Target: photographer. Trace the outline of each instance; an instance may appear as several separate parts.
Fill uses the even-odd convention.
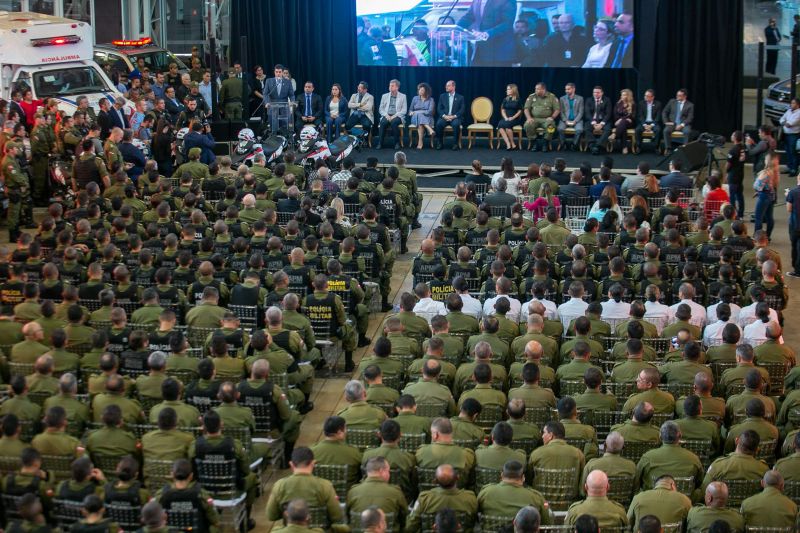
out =
[[[207,123],[201,123],[196,121],[192,123],[191,132],[186,135],[184,139],[184,149],[187,154],[192,148],[197,147],[201,149],[201,153],[200,162],[209,165],[215,161],[216,157],[213,151],[216,142],[211,134],[211,126]]]

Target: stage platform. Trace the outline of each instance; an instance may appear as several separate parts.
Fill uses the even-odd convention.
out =
[[[441,150],[437,150],[427,147],[422,150],[406,147],[400,149],[406,154],[408,162],[407,166],[417,171],[419,187],[430,188],[451,188],[471,170],[472,161],[476,159],[481,161],[485,173],[490,174],[499,171],[501,159],[508,156],[512,159],[518,173],[524,175],[530,163],[547,163],[552,165],[554,160],[559,157],[565,159],[568,169],[573,170],[586,161],[597,171],[605,155],[592,155],[591,152],[557,151],[542,152],[494,150],[483,147],[473,147],[472,151],[465,148],[455,151],[447,147]],[[639,162],[644,161],[649,163],[654,174],[663,174],[667,173],[666,162],[659,169],[655,166],[665,158],[653,152],[644,152],[638,155],[614,153],[609,155],[614,159],[613,169],[620,174],[635,174]],[[364,148],[351,154],[358,166],[364,166],[368,157],[378,157],[379,167],[392,165],[395,150],[386,148],[380,150]]]

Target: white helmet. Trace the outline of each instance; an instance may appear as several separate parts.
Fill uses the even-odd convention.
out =
[[[255,135],[253,131],[249,128],[244,128],[238,132],[238,139],[241,141],[255,141]]]
[[[305,125],[301,130],[299,135],[301,141],[314,140],[318,137],[318,132],[316,128],[311,125]]]
[[[189,127],[185,127],[180,129],[177,133],[176,138],[179,140],[183,140],[188,133],[189,133]]]

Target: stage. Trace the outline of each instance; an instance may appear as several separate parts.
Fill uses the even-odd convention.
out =
[[[568,170],[576,169],[584,162],[589,162],[596,173],[604,157],[609,154],[614,160],[613,171],[624,174],[635,174],[639,162],[644,161],[649,163],[654,174],[663,174],[667,173],[666,162],[660,167],[655,166],[665,158],[653,152],[646,152],[636,155],[619,153],[594,155],[590,152],[556,151],[543,152],[494,150],[486,148],[484,142],[481,147],[474,147],[471,151],[464,148],[456,151],[449,149],[449,143],[443,150],[437,150],[427,147],[421,150],[407,147],[399,149],[406,154],[409,168],[416,170],[419,178],[418,187],[433,188],[450,188],[463,179],[464,175],[470,172],[472,161],[476,159],[482,162],[485,173],[490,174],[499,171],[501,158],[510,157],[513,161],[518,174],[524,175],[530,163],[547,163],[551,165],[556,158],[562,158],[566,161]],[[379,150],[364,147],[351,155],[359,166],[365,166],[368,157],[377,157],[381,168],[393,164],[394,149],[386,148]]]

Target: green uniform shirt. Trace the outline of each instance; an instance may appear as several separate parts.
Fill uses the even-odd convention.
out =
[[[477,495],[480,512],[485,515],[506,517],[513,518],[522,507],[533,506],[539,511],[542,525],[551,525],[551,515],[542,494],[532,488],[518,484],[503,481],[485,486]]]
[[[98,423],[102,422],[102,415],[104,408],[108,405],[115,404],[119,406],[122,412],[122,419],[125,424],[136,424],[144,422],[144,417],[141,406],[137,401],[132,399],[107,393],[96,394],[92,402],[93,421]]]
[[[596,434],[594,427],[582,423],[576,419],[561,419],[560,421],[565,429],[565,435],[566,439],[573,439],[583,441],[584,444],[581,450],[584,454],[585,459],[597,458],[599,451]]]
[[[626,511],[624,507],[618,503],[604,496],[602,497],[589,496],[585,500],[573,503],[568,510],[564,522],[567,524],[574,525],[578,517],[584,514],[589,514],[595,517],[601,529],[606,528],[628,526],[628,520]]]
[[[138,394],[141,398],[145,397],[150,398],[162,399],[161,386],[168,376],[162,372],[153,372],[152,370],[150,374],[139,376],[136,381],[136,389]]]
[[[186,323],[189,327],[210,328],[218,328],[224,315],[227,311],[226,309],[217,305],[205,302],[201,302],[194,307],[190,309],[185,318]]]
[[[41,417],[41,407],[28,399],[27,395],[12,397],[0,404],[0,416],[4,416],[13,413],[22,421],[38,421]]]
[[[721,448],[720,430],[718,424],[708,419],[697,417],[684,417],[673,421],[681,428],[682,439],[705,440],[711,440],[714,451],[719,451]]]
[[[458,513],[463,513],[467,516],[474,517],[478,510],[477,496],[471,491],[455,488],[448,488],[436,487],[421,493],[406,525],[405,533],[412,533],[421,531],[421,524],[420,520],[422,515],[432,515],[442,509],[448,508]],[[462,524],[465,533],[473,531],[469,524]]]
[[[631,413],[637,404],[641,402],[647,402],[652,405],[656,414],[673,413],[675,406],[675,402],[673,397],[670,393],[662,391],[658,389],[652,389],[632,395],[625,403],[622,410],[627,416]]]
[[[775,470],[781,473],[785,481],[800,481],[800,452],[794,452],[794,453],[777,461],[774,467]],[[5,438],[0,439],[0,449],[2,449],[2,442]]]
[[[420,446],[415,455],[418,467],[422,468],[433,469],[437,468],[440,464],[450,464],[455,468],[461,470],[461,476],[468,476],[475,464],[475,453],[472,449],[460,447],[452,443],[437,442]]]
[[[654,488],[655,480],[663,475],[669,475],[676,477],[693,478],[695,487],[700,486],[704,473],[703,465],[695,454],[677,444],[663,444],[658,448],[650,450],[643,454],[637,465],[636,479],[637,485],[645,490]]]
[[[568,444],[565,440],[553,438],[549,443],[536,449],[530,454],[528,462],[529,467],[533,469],[534,476],[537,468],[550,469],[574,469],[575,473],[575,491],[577,492],[581,473],[585,465],[585,461],[583,453],[578,449]]]
[[[537,407],[545,407],[556,408],[556,399],[551,389],[541,387],[537,384],[528,385],[524,383],[522,386],[510,390],[508,394],[508,400],[512,400],[518,398],[522,399],[525,403],[526,408]]]
[[[610,381],[617,383],[631,383],[636,381],[641,370],[648,368],[657,368],[651,362],[644,361],[640,358],[631,358],[621,362],[614,364],[610,378]]]
[[[417,435],[421,434],[430,435],[430,430],[431,420],[425,417],[419,416],[410,412],[399,412],[394,419],[400,426],[402,436],[403,435]]]
[[[344,441],[333,440],[325,438],[311,447],[316,463],[324,465],[349,465],[349,483],[356,483],[361,477],[360,467],[362,458],[361,453],[358,449],[345,443]]]
[[[355,428],[377,429],[387,417],[385,413],[382,409],[370,405],[365,401],[357,401],[351,403],[348,407],[338,412],[337,416],[344,418],[348,426]]]
[[[59,390],[59,385],[58,380],[51,375],[47,375],[36,373],[26,376],[26,382],[30,393],[43,393],[53,395],[57,394]]]
[[[267,520],[274,521],[280,520],[283,516],[284,505],[295,499],[303,499],[310,507],[325,507],[328,513],[328,517],[331,522],[340,522],[343,517],[337,496],[332,484],[327,480],[303,473],[294,473],[290,476],[277,480],[272,488],[266,507],[266,514]]]
[[[585,494],[585,486],[586,479],[591,472],[595,470],[600,470],[610,477],[628,477],[633,481],[636,473],[636,463],[616,453],[605,452],[603,456],[592,459],[587,461],[582,473],[580,485],[581,495]]]
[[[714,521],[721,520],[727,522],[731,529],[731,533],[743,533],[745,526],[744,520],[741,514],[737,510],[726,508],[712,508],[704,506],[695,506],[690,509],[687,516],[687,520],[686,533],[706,533]]]
[[[482,428],[470,420],[458,416],[450,419],[453,429],[453,439],[457,441],[468,441],[478,443],[484,442],[484,432]]]
[[[349,513],[359,513],[374,505],[379,507],[386,513],[394,513],[396,524],[403,524],[408,506],[406,498],[401,489],[378,478],[367,477],[360,483],[350,488],[347,494],[347,507]]]
[[[767,486],[762,492],[745,499],[741,506],[741,513],[747,527],[769,527],[780,528],[795,527],[797,523],[798,506],[789,498],[776,488]]]
[[[610,431],[616,431],[620,433],[626,442],[660,442],[660,433],[658,428],[650,424],[642,424],[633,420],[628,420],[623,423],[612,426]]]
[[[453,415],[458,411],[452,394],[447,387],[435,381],[426,381],[422,378],[418,382],[407,385],[401,394],[408,394],[414,397],[417,404],[428,403],[433,403],[445,405],[448,415]]]
[[[61,431],[54,431],[48,430],[43,433],[38,434],[32,439],[31,446],[44,455],[77,457],[80,444],[79,440]]]
[[[459,408],[467,398],[473,398],[480,402],[482,406],[491,405],[498,405],[504,408],[507,402],[506,395],[501,391],[495,389],[489,384],[484,384],[478,383],[473,389],[465,391],[459,398]]]
[[[748,455],[737,452],[733,452],[715,460],[710,466],[707,471],[703,481],[702,488],[703,493],[711,482],[737,479],[746,480],[760,480],[768,469],[767,464],[763,461],[757,459],[751,455]]]
[[[160,460],[174,460],[188,457],[188,448],[194,444],[194,435],[176,429],[166,430],[157,429],[146,433],[142,437],[142,449],[145,460],[149,459]]]
[[[475,451],[476,465],[477,467],[501,470],[506,462],[511,460],[518,461],[521,465],[526,465],[526,454],[521,450],[513,449],[508,446],[504,446],[496,444],[492,444],[488,446],[480,446]]]
[[[126,455],[138,455],[137,450],[137,440],[133,433],[121,428],[107,426],[102,428],[91,431],[86,438],[86,448],[92,456],[98,455],[114,457],[120,457]]]
[[[638,528],[639,521],[643,516],[654,515],[660,520],[662,525],[682,523],[692,506],[691,501],[686,495],[667,487],[662,481],[654,489],[640,492],[633,497],[628,509],[628,519],[633,528]]]
[[[157,424],[160,411],[167,407],[174,409],[177,415],[177,426],[182,428],[191,427],[196,427],[202,424],[200,420],[201,416],[197,408],[182,401],[164,401],[151,408],[149,415],[149,422],[152,424]]]
[[[617,410],[617,400],[615,396],[611,394],[606,394],[594,389],[587,389],[586,391],[574,397],[578,411],[584,410],[613,411]]]
[[[384,443],[379,447],[365,450],[362,456],[362,467],[364,467],[369,459],[373,457],[384,457],[392,469],[397,469],[400,475],[399,484],[406,495],[414,492],[412,482],[416,472],[416,458],[414,454],[403,450],[395,443]]]
[[[16,344],[11,348],[10,357],[10,362],[34,364],[38,357],[50,351],[50,348],[44,344],[31,340],[26,339]]]
[[[733,426],[729,429],[724,448],[724,453],[729,453],[734,451],[736,447],[735,439],[739,437],[745,430],[752,430],[759,434],[761,445],[764,445],[765,441],[770,440],[777,441],[779,436],[778,428],[761,417],[748,417],[742,422]]]
[[[374,384],[368,386],[366,400],[370,405],[378,404],[394,404],[399,397],[399,392],[394,389],[382,384]],[[378,405],[374,406],[381,408]]]

